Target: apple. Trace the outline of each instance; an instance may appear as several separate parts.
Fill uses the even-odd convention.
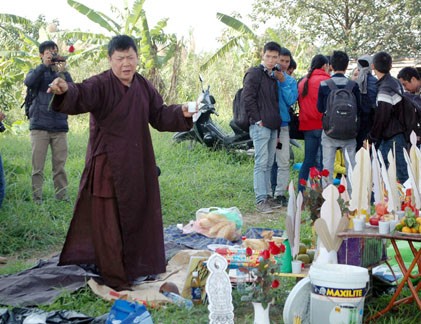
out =
[[[371,216],[369,219],[369,221],[370,225],[377,226],[379,225],[379,218],[376,216]]]
[[[375,207],[376,214],[382,216],[387,213],[387,207],[385,203],[383,202],[379,202],[381,203],[377,203]]]

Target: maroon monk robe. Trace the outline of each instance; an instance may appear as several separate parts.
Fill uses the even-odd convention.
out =
[[[112,285],[123,285],[123,278],[129,283],[140,276],[165,272],[165,255],[163,237],[163,228],[159,188],[156,165],[149,128],[149,124],[160,131],[185,131],[191,129],[193,120],[184,118],[180,105],[165,106],[161,97],[152,84],[140,75],[136,73],[130,87],[125,87],[110,69],[79,84],[70,84],[66,94],[54,98],[53,109],[70,115],[90,112],[90,136],[87,151],[85,168],[83,172],[73,217],[60,258],[59,265],[74,264],[97,264],[103,278]],[[101,219],[105,214],[106,220]],[[103,246],[104,242],[110,246]],[[116,279],[112,276],[121,277]]]

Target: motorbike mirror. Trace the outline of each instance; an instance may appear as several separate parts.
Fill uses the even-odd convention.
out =
[[[216,101],[213,95],[208,96],[210,97],[210,100],[211,104],[215,104],[216,102]]]
[[[203,79],[201,75],[199,73],[199,80],[202,84],[203,80]]]

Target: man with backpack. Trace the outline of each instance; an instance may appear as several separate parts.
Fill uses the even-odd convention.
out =
[[[317,106],[319,112],[323,113],[322,121],[323,125],[322,140],[321,138],[323,161],[323,168],[329,171],[328,183],[332,183],[335,157],[337,148],[342,148],[343,152],[347,152],[352,168],[355,164],[356,140],[359,128],[359,117],[361,108],[360,97],[360,91],[357,83],[345,77],[345,73],[349,63],[349,57],[344,51],[334,51],[331,57],[331,63],[334,73],[331,78],[321,82],[319,90]],[[347,159],[346,162],[346,170],[350,170]],[[351,190],[350,183],[348,180],[348,190]]]
[[[261,213],[273,213],[272,205],[268,197],[270,193],[270,177],[277,140],[277,131],[281,124],[281,119],[279,111],[277,89],[277,80],[274,73],[276,64],[278,63],[281,48],[279,44],[275,42],[269,42],[264,45],[263,51],[262,62],[259,66],[248,69],[243,81],[243,88],[241,96],[241,100],[248,117],[250,128],[250,137],[252,138],[255,151],[254,156],[254,187],[257,211]]]
[[[405,149],[407,144],[407,140],[405,136],[405,126],[399,118],[399,108],[401,108],[402,95],[403,95],[401,86],[398,80],[391,76],[390,71],[392,67],[392,58],[387,52],[379,52],[373,56],[373,70],[378,79],[377,84],[378,92],[376,102],[377,102],[373,125],[368,137],[370,143],[375,143],[378,147],[387,166],[388,166],[387,155],[391,149],[394,151],[397,171],[397,177],[400,183],[404,183],[408,178],[407,165],[404,156],[403,149]]]
[[[60,68],[64,67],[65,63],[64,58],[58,55],[58,47],[56,43],[52,41],[44,41],[39,46],[39,54],[42,62],[35,69],[31,69],[24,80],[25,85],[30,88],[32,93],[37,93],[31,104],[27,115],[30,121],[30,133],[32,148],[32,189],[34,202],[38,204],[42,203],[43,196],[42,191],[44,179],[44,169],[48,148],[51,147],[53,179],[56,199],[61,200],[67,200],[67,176],[64,168],[67,158],[68,147],[67,142],[67,135],[68,129],[67,115],[62,113],[53,111],[49,106],[53,95],[47,91],[51,82],[60,75],[68,81],[72,83],[72,78],[68,72],[59,72]]]

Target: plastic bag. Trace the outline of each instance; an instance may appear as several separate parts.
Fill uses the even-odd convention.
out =
[[[129,324],[133,323],[146,324],[154,324],[150,314],[144,305],[119,299],[115,301],[111,309],[105,324]]]
[[[194,222],[193,229],[197,232],[209,237],[215,238],[216,237],[224,238],[231,241],[235,241],[241,238],[241,231],[243,223],[242,215],[237,207],[224,208],[218,207],[211,207],[207,208],[201,208],[196,213],[196,221]]]

